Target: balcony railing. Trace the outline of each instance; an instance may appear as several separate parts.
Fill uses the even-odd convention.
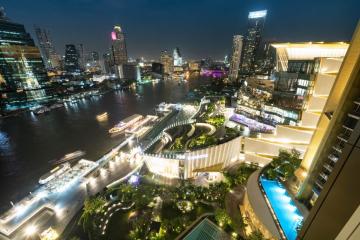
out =
[[[326,163],[322,166],[331,173],[333,169],[329,164]]]

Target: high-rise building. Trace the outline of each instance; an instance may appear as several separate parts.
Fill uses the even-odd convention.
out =
[[[305,67],[307,73],[287,72],[283,72],[285,78],[275,81],[282,81],[282,83],[275,83],[277,90],[272,93],[278,95],[275,104],[263,103],[259,109],[254,107],[258,102],[252,103],[254,97],[250,98],[243,98],[242,104],[237,107],[241,110],[240,115],[243,121],[251,122],[249,114],[253,114],[258,116],[257,121],[251,124],[255,130],[257,124],[261,124],[264,132],[272,126],[272,134],[262,134],[255,138],[244,138],[244,147],[245,159],[252,162],[257,161],[261,164],[267,164],[278,154],[281,149],[290,150],[294,148],[300,151],[302,158],[304,154],[313,134],[333,85],[349,45],[343,42],[325,43],[281,43],[274,45],[276,49],[278,61],[282,60],[282,65],[293,68],[297,65]],[[286,71],[291,68],[284,68],[280,70]],[[264,123],[269,126],[263,126]]]
[[[103,69],[106,74],[111,74],[113,73],[112,66],[113,65],[112,62],[112,58],[110,53],[106,53],[104,54],[103,55],[103,63],[104,69]]]
[[[243,45],[243,37],[240,35],[235,35],[233,38],[233,42],[231,59],[229,73],[229,80],[233,82],[234,82],[237,80],[239,71],[241,56],[242,49]]]
[[[124,33],[119,25],[115,25],[113,30],[111,33],[112,44],[111,49],[112,56],[114,65],[119,65],[127,63],[128,61],[127,51],[125,37]]]
[[[76,46],[76,47],[78,54],[79,69],[81,70],[85,69],[85,65],[86,61],[84,45],[81,43]]]
[[[1,41],[0,50],[0,89],[2,93],[1,98],[10,101],[16,99],[17,101],[22,100],[24,101],[44,99],[45,93],[42,87],[48,80],[46,71],[39,49],[35,46],[34,42],[29,33],[27,33],[23,25],[12,22],[6,17],[3,8],[0,12],[0,37]]]
[[[349,49],[322,113],[315,132],[299,169],[296,173],[298,180],[298,198],[311,210],[303,225],[298,237],[302,239],[360,239],[360,195],[358,178],[360,166],[360,71],[360,24],[354,35]]]
[[[79,53],[74,44],[67,44],[65,47],[65,61],[64,65],[65,69],[68,73],[79,73],[80,71],[79,57]]]
[[[35,26],[35,31],[39,45],[39,46],[45,65],[47,69],[55,69],[60,68],[60,57],[56,52],[51,39],[50,32],[37,26]]]
[[[94,72],[92,73],[100,72],[101,70],[100,62],[99,53],[95,51],[91,51],[93,52],[90,52],[87,58],[86,67],[86,71],[89,72]]]
[[[152,72],[157,74],[161,74],[160,75],[164,73],[164,67],[162,63],[152,62]]]
[[[263,30],[267,13],[267,10],[258,11],[250,12],[248,16],[248,27],[243,50],[242,54],[241,67],[241,74],[245,75],[249,75],[254,73],[254,65],[256,56],[258,53],[261,41],[261,37]]]
[[[123,80],[133,80],[140,81],[141,79],[139,66],[135,63],[126,63],[117,66],[116,71],[118,77]]]
[[[253,229],[259,229],[267,238],[276,239],[299,239],[306,240],[319,239],[352,240],[359,239],[360,233],[360,193],[358,189],[358,177],[360,166],[360,38],[360,24],[348,48],[346,43],[326,44],[321,48],[309,46],[305,49],[298,48],[296,44],[292,50],[283,52],[290,56],[299,58],[314,54],[322,56],[314,69],[317,73],[307,106],[307,111],[303,112],[301,124],[293,128],[288,126],[278,125],[275,135],[260,137],[267,140],[261,142],[244,142],[244,151],[259,151],[257,158],[250,159],[245,156],[245,161],[255,162],[270,155],[276,156],[280,150],[297,148],[303,161],[295,172],[296,177],[283,177],[279,166],[275,169],[281,174],[274,178],[268,175],[271,164],[253,174],[249,179],[245,200],[241,207],[242,213],[249,218],[249,226]],[[345,49],[347,54],[342,58],[334,58],[335,54],[340,56]],[[282,54],[279,58],[287,61]],[[323,54],[332,55],[325,58]],[[285,180],[287,187],[282,186]]]
[[[172,56],[171,56],[166,50],[161,52],[160,61],[163,66],[164,72],[166,74],[167,74],[171,75],[173,71],[173,64],[174,64]]]
[[[174,66],[177,67],[181,67],[183,65],[183,61],[180,51],[181,50],[177,47],[178,48],[175,48],[173,52],[173,56]]]

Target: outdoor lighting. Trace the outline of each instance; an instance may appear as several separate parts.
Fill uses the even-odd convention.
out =
[[[25,206],[21,204],[22,205],[17,205],[14,210],[16,214],[17,215],[21,215],[26,210]]]
[[[49,240],[55,240],[59,238],[59,235],[56,230],[55,230],[51,227],[50,227],[44,231],[40,234],[40,238],[46,240],[44,239]]]
[[[61,207],[57,206],[54,208],[55,213],[57,216],[61,216],[63,212],[63,209]]]
[[[25,230],[25,234],[28,236],[33,236],[38,230],[36,226],[35,225],[32,225],[28,226]]]
[[[36,196],[37,196],[37,198],[41,199],[47,196],[47,192],[43,191],[39,191],[41,192],[38,192]]]
[[[137,185],[139,182],[139,177],[137,175],[133,175],[129,178],[128,182],[133,185]]]

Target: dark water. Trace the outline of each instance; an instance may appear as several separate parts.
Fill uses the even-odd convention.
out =
[[[0,120],[0,210],[9,206],[9,201],[17,200],[25,195],[35,187],[40,176],[49,171],[52,167],[49,161],[60,158],[67,153],[79,150],[86,151],[85,159],[95,160],[121,141],[121,138],[111,138],[107,131],[115,124],[126,117],[136,113],[145,114],[153,113],[155,105],[161,102],[177,102],[183,100],[190,89],[197,87],[209,81],[205,79],[195,78],[179,85],[175,80],[168,80],[153,84],[141,85],[135,90],[110,92],[98,98],[87,99],[73,104],[67,104],[64,108],[56,109],[45,115],[36,116],[30,113],[26,113],[20,116]],[[96,121],[96,115],[104,112],[108,112],[108,121],[100,122]],[[143,96],[138,98],[136,94]]]

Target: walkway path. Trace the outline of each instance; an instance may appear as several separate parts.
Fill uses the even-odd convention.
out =
[[[239,235],[244,236],[243,229],[243,222],[239,207],[239,206],[243,199],[245,193],[245,189],[242,185],[238,185],[227,193],[225,197],[225,208],[227,213],[230,217],[234,224],[235,228],[235,230]]]

